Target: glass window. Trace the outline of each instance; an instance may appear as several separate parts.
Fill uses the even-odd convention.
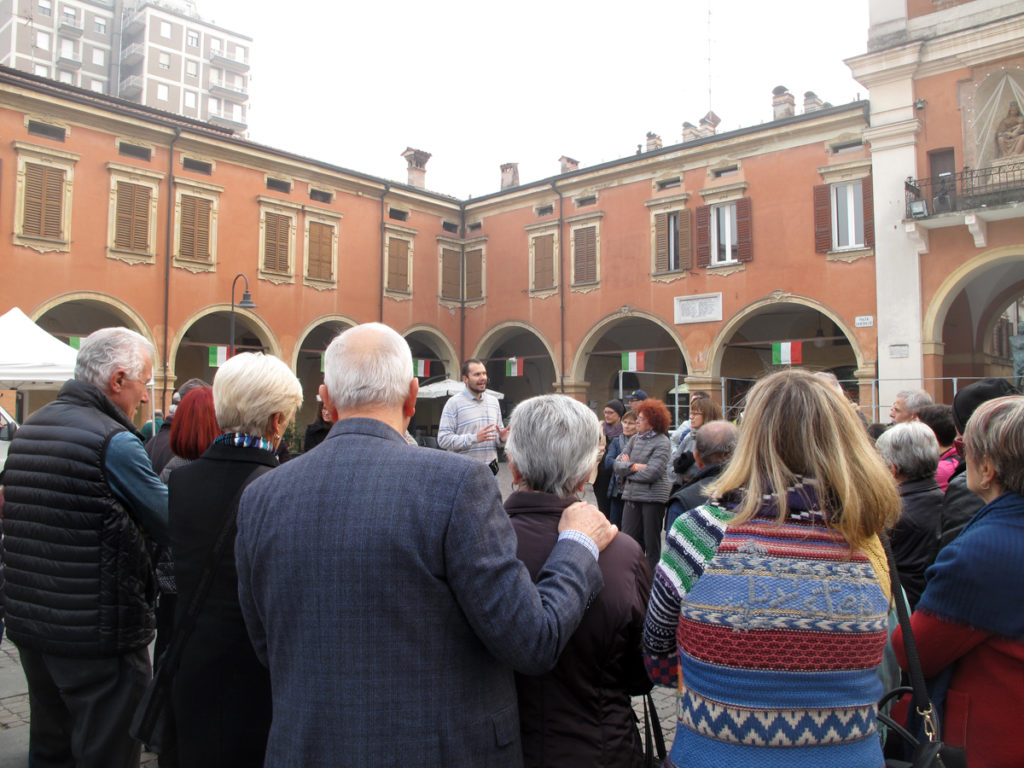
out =
[[[170,68],[170,54],[165,52],[160,52],[158,58],[159,68],[166,70]]]
[[[74,83],[73,73],[63,70],[58,70],[58,78],[59,82],[73,85]]]
[[[186,75],[192,77],[198,77],[198,62],[193,60],[186,60],[185,67]]]
[[[50,16],[52,13],[52,4],[51,0],[39,0],[38,5],[38,9],[41,15],[46,16]]]
[[[863,191],[861,179],[850,182],[835,184],[832,188],[832,217],[833,249],[864,247]]]
[[[94,48],[92,52],[92,62],[95,66],[99,66],[101,67],[105,66],[105,51],[101,49]]]
[[[156,94],[157,99],[165,102],[169,100],[169,89],[167,85],[163,84],[158,84]]]
[[[171,25],[168,21],[160,21],[159,28],[160,36],[164,38],[170,38],[172,34]]]
[[[218,115],[220,111],[220,104],[219,99],[212,97],[208,98],[208,110],[210,114]]]
[[[736,262],[738,254],[736,212],[735,203],[724,204],[712,207],[712,221],[711,264],[720,264]]]
[[[197,31],[189,30],[187,33],[187,45],[191,47],[199,47],[199,34]]]
[[[37,31],[36,36],[36,47],[46,51],[50,51],[51,37],[49,33],[41,31]]]
[[[94,21],[95,32],[102,34],[106,34],[107,28],[107,23],[106,19],[97,17]]]
[[[35,64],[33,68],[33,73],[38,76],[47,77],[49,76],[49,70],[47,66],[39,64]]]
[[[197,97],[195,92],[189,91],[185,91],[184,96],[184,105],[186,108],[195,109],[197,105]]]
[[[104,90],[102,81],[98,80],[92,80],[90,84],[90,90],[101,94]]]

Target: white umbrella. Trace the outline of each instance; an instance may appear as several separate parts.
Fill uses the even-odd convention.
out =
[[[429,399],[433,399],[452,396],[462,391],[465,385],[460,381],[450,379],[446,379],[421,386],[418,393],[418,398]],[[504,395],[502,393],[487,389],[487,393],[493,396],[497,399],[503,399]]]

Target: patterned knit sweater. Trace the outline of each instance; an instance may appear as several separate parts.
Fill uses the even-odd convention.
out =
[[[670,758],[673,764],[687,768],[743,766],[775,767],[812,766],[874,768],[884,763],[877,733],[875,703],[883,692],[876,673],[887,639],[888,603],[867,556],[852,551],[839,534],[826,528],[810,482],[788,490],[789,517],[779,525],[773,498],[767,498],[759,514],[743,525],[728,526],[732,514],[728,505],[710,504],[684,513],[674,522],[656,572],[643,636],[649,673],[656,683],[679,686],[677,731]]]

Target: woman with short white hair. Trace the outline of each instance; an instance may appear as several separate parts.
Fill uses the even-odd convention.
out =
[[[190,603],[216,538],[226,523],[232,528],[242,490],[253,480],[277,466],[275,452],[303,397],[300,383],[285,363],[270,355],[241,352],[220,366],[212,387],[218,426],[224,431],[197,460],[172,472],[169,481],[169,515],[178,593],[176,631]],[[258,661],[249,641],[238,602],[234,549],[229,545],[218,561],[212,585],[185,645],[173,683],[172,700],[177,727],[180,764],[192,768],[223,766],[262,766],[271,717],[270,673]]]
[[[896,481],[901,498],[902,514],[890,533],[890,540],[899,575],[911,609],[915,608],[925,586],[925,571],[934,561],[938,551],[944,496],[935,478],[940,452],[938,442],[932,430],[922,422],[910,421],[892,426],[878,438],[875,445]]]
[[[630,537],[619,535],[599,555],[604,587],[591,604],[552,672],[536,676],[516,674],[525,768],[548,766],[589,768],[600,765],[634,768],[643,764],[643,748],[631,705],[631,696],[649,692],[651,685],[644,670],[640,642],[647,599],[651,584],[651,572],[638,543]],[[543,395],[518,404],[511,417],[506,451],[513,478],[519,489],[504,502],[519,541],[517,553],[535,581],[559,535],[558,528],[563,509],[575,502],[593,476],[604,446],[603,431],[594,413],[581,403],[565,395]]]

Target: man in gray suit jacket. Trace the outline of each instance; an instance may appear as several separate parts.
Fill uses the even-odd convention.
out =
[[[322,398],[337,422],[321,446],[252,483],[240,502],[236,548],[240,601],[253,646],[272,676],[273,715],[265,766],[287,766],[521,766],[522,760],[513,670],[535,675],[553,667],[602,582],[596,555],[617,533],[596,508],[578,503],[567,509],[560,524],[561,535],[535,585],[516,555],[516,539],[488,466],[446,451],[410,449],[402,437],[415,406],[418,387],[407,342],[389,327],[372,323],[346,330],[328,347]]]

